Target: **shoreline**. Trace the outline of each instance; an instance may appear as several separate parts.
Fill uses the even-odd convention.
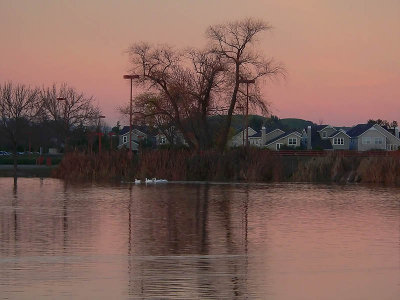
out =
[[[46,177],[51,178],[52,176],[53,170],[57,169],[57,165],[53,166],[37,165],[18,165],[17,170],[17,177],[25,177],[29,178],[34,177]],[[14,166],[12,165],[0,165],[0,177],[13,177],[14,175]]]

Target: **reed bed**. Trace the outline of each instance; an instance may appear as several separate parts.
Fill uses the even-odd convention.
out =
[[[339,153],[333,153],[323,157],[316,157],[300,162],[298,169],[293,176],[293,180],[309,182],[354,182],[388,184],[393,185],[400,185],[400,155],[394,155],[383,157],[370,156],[346,157]]]
[[[198,181],[229,181],[262,182],[292,181],[303,182],[350,182],[379,183],[400,185],[400,155],[394,155],[386,157],[347,157],[339,153],[334,153],[324,156],[312,157],[290,156],[275,156],[271,151],[251,148],[246,151],[242,149],[233,149],[223,154],[215,151],[193,152],[186,150],[165,149],[144,151],[131,159],[126,151],[105,152],[101,154],[88,154],[76,152],[68,153],[63,159],[53,175],[56,177],[71,180],[132,180],[136,178],[142,179],[155,177],[175,181],[181,180]]]

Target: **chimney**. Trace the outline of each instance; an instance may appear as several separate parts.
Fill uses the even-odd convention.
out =
[[[395,135],[398,139],[399,137],[399,127],[395,127]]]
[[[311,126],[308,126],[307,129],[307,150],[311,150],[312,149],[311,138]]]
[[[264,126],[262,126],[261,133],[261,144],[263,147],[266,143],[266,127]]]

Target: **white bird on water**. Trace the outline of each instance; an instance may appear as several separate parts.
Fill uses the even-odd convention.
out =
[[[166,183],[169,182],[165,179],[158,179],[154,178],[150,179],[146,178],[145,181],[146,185],[148,183]]]

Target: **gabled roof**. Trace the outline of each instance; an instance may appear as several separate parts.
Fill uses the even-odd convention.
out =
[[[327,127],[329,125],[317,125],[315,126],[311,126],[311,145],[312,149],[319,149],[317,148],[324,149],[333,149],[332,146],[332,145],[329,139],[322,139],[319,133],[319,131],[320,131]]]
[[[256,138],[261,137],[262,133],[262,131],[257,131],[256,133],[248,137],[251,138]]]
[[[373,127],[373,124],[358,124],[347,131],[347,134],[351,137],[357,137],[359,136],[372,127]]]
[[[123,135],[129,133],[130,129],[130,127],[128,126],[124,126],[120,131],[120,133],[118,134]],[[146,134],[143,130],[145,129],[140,128],[137,126],[132,126],[132,130],[136,130],[144,134]]]
[[[280,139],[284,138],[289,135],[292,134],[296,134],[300,137],[301,137],[301,133],[297,130],[295,129],[291,129],[293,130],[290,130],[282,134],[271,140],[266,143],[266,145],[269,145]]]
[[[315,131],[320,131],[324,129],[329,126],[331,125],[317,125],[313,127],[317,130]]]
[[[249,138],[261,138],[262,134],[262,129],[257,131],[253,129],[253,128],[249,126],[248,128],[250,129],[250,128],[257,132],[256,133],[251,135],[252,134],[249,134]],[[281,130],[279,131],[286,132],[280,128],[276,127],[268,127],[270,128],[266,128],[266,134],[268,134],[276,130]],[[244,131],[242,130],[239,131],[239,132],[235,134],[235,136],[240,134]]]
[[[345,134],[346,136],[350,137],[345,131],[340,129],[341,130],[338,130],[332,133],[329,137],[330,138],[332,138],[341,133]]]
[[[271,128],[266,128],[266,134],[268,134],[274,131],[278,130],[284,132],[286,132],[282,129],[277,127],[269,127]]]

